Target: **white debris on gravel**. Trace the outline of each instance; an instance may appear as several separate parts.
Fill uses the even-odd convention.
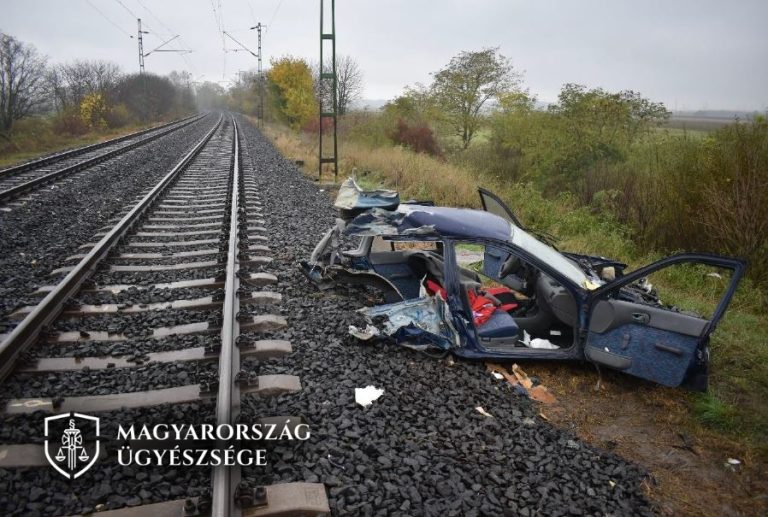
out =
[[[384,393],[384,389],[379,389],[371,385],[364,388],[355,388],[355,399],[356,403],[364,407],[371,405],[373,401],[377,400]]]
[[[479,406],[474,409],[477,411],[477,412],[486,417],[488,417],[493,418],[493,415],[492,415],[486,411],[483,407]]]

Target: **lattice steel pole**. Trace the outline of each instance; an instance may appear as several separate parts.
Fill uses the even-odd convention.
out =
[[[319,142],[319,180],[322,176],[323,164],[332,163],[334,167],[334,181],[338,175],[337,110],[337,89],[336,56],[335,9],[335,0],[330,0],[331,8],[331,32],[326,34],[324,21],[325,7],[325,0],[320,0],[320,55],[319,74],[320,90],[319,109],[320,113]],[[333,156],[325,156],[323,150],[324,119],[332,119]],[[331,41],[331,70],[326,72],[323,47],[326,41]],[[326,81],[330,81],[331,108],[329,112],[324,105],[326,94]]]

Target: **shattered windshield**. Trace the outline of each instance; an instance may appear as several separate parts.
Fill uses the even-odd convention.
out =
[[[597,287],[594,280],[588,277],[581,268],[550,246],[542,242],[523,230],[513,225],[511,239],[513,244],[527,251],[552,267],[577,285],[583,288],[590,289]]]

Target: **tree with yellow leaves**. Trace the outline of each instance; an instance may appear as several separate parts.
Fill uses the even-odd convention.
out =
[[[80,104],[80,115],[83,122],[87,125],[89,129],[102,129],[106,127],[105,116],[108,112],[107,104],[103,94],[99,93],[92,93],[84,96]]]
[[[294,129],[300,128],[318,115],[318,104],[314,94],[312,73],[309,64],[303,59],[286,56],[279,59],[270,60],[271,67],[267,75],[271,90],[274,92],[278,111]]]

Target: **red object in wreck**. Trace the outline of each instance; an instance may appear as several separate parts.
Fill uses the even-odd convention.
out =
[[[468,294],[473,316],[474,323],[478,326],[482,325],[488,321],[495,310],[499,310],[508,312],[517,308],[518,304],[513,303],[502,304],[497,306],[494,300],[476,293],[470,289]],[[439,293],[444,300],[447,298],[447,292],[440,284],[428,278],[425,282],[425,286],[428,293],[433,296]],[[497,288],[487,288],[484,291],[493,296],[511,294],[509,288],[499,287]]]
[[[482,325],[488,321],[497,307],[491,299],[477,294],[472,290],[468,290],[468,295],[475,325],[479,326]]]
[[[432,295],[439,293],[444,300],[447,299],[447,293],[445,289],[439,284],[433,280],[427,279],[426,282],[426,288],[429,294]]]

